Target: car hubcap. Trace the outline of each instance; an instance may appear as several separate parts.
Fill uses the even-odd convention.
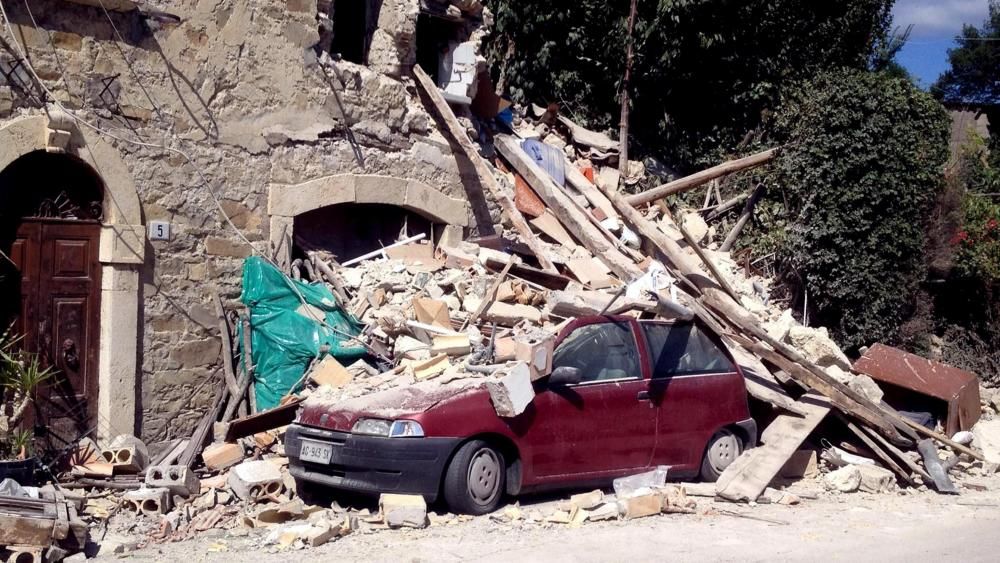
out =
[[[492,450],[484,449],[477,452],[473,457],[469,465],[468,484],[469,492],[474,500],[480,504],[487,504],[493,500],[497,493],[499,483],[500,461]]]
[[[709,462],[714,470],[719,473],[726,469],[740,454],[740,445],[736,436],[729,432],[718,434],[709,450]]]

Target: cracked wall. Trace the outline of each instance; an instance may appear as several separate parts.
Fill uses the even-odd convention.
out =
[[[101,9],[55,0],[30,2],[36,26],[22,4],[6,2],[18,42],[27,46],[31,63],[59,102],[117,137],[173,146],[190,155],[193,165],[177,154],[106,137],[122,155],[137,186],[145,220],[170,221],[172,240],[147,242],[146,261],[141,270],[141,369],[138,392],[139,430],[147,441],[186,435],[212,401],[213,377],[220,375],[218,328],[210,292],[217,289],[231,308],[238,304],[241,263],[250,251],[243,236],[260,252],[269,253],[268,185],[295,184],[334,174],[359,173],[417,179],[454,198],[465,198],[472,177],[417,99],[411,79],[402,78],[413,63],[417,0],[384,0],[367,67],[317,56],[313,47],[320,39],[316,0],[165,0],[154,3],[158,10],[181,17],[180,25],[148,24],[136,12],[106,15]],[[43,114],[42,96],[22,67],[7,81],[0,75],[0,125],[25,116]],[[216,211],[208,190],[213,190],[240,233],[234,232]],[[0,43],[0,71],[9,72],[16,61]]]

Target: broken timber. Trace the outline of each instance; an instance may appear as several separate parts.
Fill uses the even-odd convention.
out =
[[[775,148],[740,159],[729,161],[686,177],[658,186],[639,194],[628,197],[627,201],[631,206],[636,207],[662,199],[668,196],[690,190],[718,178],[740,171],[762,165],[772,160],[776,155],[779,149]]]
[[[764,184],[759,184],[752,193],[745,205],[743,211],[735,224],[727,236],[719,250],[722,252],[726,252],[730,251],[744,228],[749,221],[753,214],[754,209],[757,203],[763,195],[765,190]]]
[[[431,79],[418,65],[413,65],[413,75],[418,86],[431,102],[433,108],[442,118],[464,154],[473,165],[481,182],[485,185],[537,259],[543,270],[553,273],[558,272],[547,255],[541,243],[531,230],[523,215],[516,207],[511,197],[499,186],[490,169],[474,147],[445,100]]]
[[[566,193],[553,182],[546,172],[539,167],[521,148],[520,143],[513,137],[505,135],[498,135],[495,140],[497,150],[526,181],[571,234],[596,257],[602,260],[622,279],[630,280],[639,276],[641,272],[634,262],[611,245],[602,231],[592,224],[586,213],[579,209]]]
[[[749,450],[734,461],[722,474],[716,484],[717,495],[728,500],[739,502],[746,501],[756,501],[792,455],[830,411],[830,405],[827,399],[815,393],[810,393],[803,396],[797,403],[801,410],[808,413],[805,417],[789,414],[781,414],[765,429],[761,436],[762,446]]]

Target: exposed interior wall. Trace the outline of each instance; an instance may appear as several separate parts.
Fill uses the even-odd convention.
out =
[[[405,72],[413,60],[417,0],[384,0],[379,13],[379,32],[373,35],[368,65],[333,61],[313,48],[321,40],[317,1],[223,0],[212,2],[161,0],[155,7],[180,19],[179,25],[147,20],[135,12],[106,15],[101,9],[55,0],[37,0],[30,3],[37,27],[21,3],[6,3],[20,44],[27,46],[32,64],[57,101],[119,138],[178,148],[188,156],[102,136],[82,126],[78,135],[103,138],[100,144],[87,142],[80,156],[89,158],[102,178],[127,174],[136,188],[135,209],[122,209],[122,202],[109,201],[108,253],[141,253],[138,263],[122,264],[104,277],[105,288],[121,305],[110,318],[132,307],[140,310],[101,329],[117,342],[133,318],[141,340],[131,384],[119,368],[107,383],[123,396],[112,399],[111,410],[133,393],[142,437],[151,441],[187,434],[211,403],[213,386],[220,373],[218,328],[210,294],[217,290],[231,307],[238,306],[241,260],[252,251],[271,254],[272,226],[283,222],[267,212],[269,185],[294,185],[337,174],[385,175],[422,182],[452,200],[465,200],[470,178],[452,154],[450,144],[421,105]],[[42,116],[41,93],[22,66],[8,82],[0,78],[0,127],[27,116]],[[170,223],[170,241],[146,241],[142,225],[152,220]],[[0,70],[9,72],[17,62],[16,54],[0,48]],[[222,217],[219,207],[230,217],[238,235]],[[463,207],[467,224],[472,214]]]

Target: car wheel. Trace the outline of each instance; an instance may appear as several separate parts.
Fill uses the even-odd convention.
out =
[[[713,435],[706,447],[701,467],[701,477],[704,482],[715,482],[726,468],[743,452],[743,440],[733,432],[727,429],[722,429]]]
[[[506,472],[506,465],[502,454],[482,440],[472,440],[461,446],[453,457],[446,471],[443,486],[444,499],[449,507],[456,512],[477,515],[486,514],[495,510],[501,502],[505,488]]]

